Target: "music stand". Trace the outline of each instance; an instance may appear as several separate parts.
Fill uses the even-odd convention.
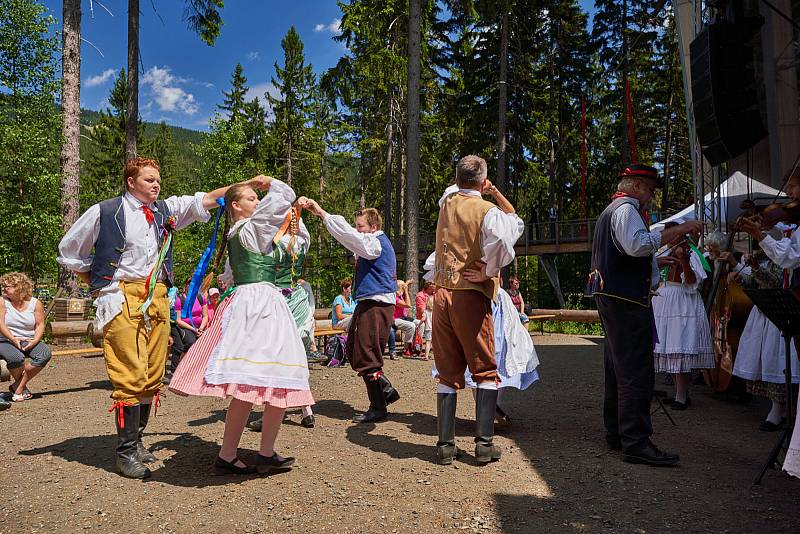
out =
[[[787,418],[787,423],[778,440],[771,450],[768,459],[759,472],[753,483],[759,484],[768,469],[776,463],[781,450],[788,447],[794,425],[792,389],[791,343],[793,336],[800,335],[800,302],[794,290],[786,289],[744,289],[745,293],[749,296],[755,306],[780,330],[785,343],[785,383]]]

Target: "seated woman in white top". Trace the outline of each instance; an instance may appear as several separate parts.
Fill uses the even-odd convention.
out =
[[[9,370],[15,382],[9,387],[14,402],[26,400],[33,396],[26,386],[47,364],[51,358],[50,348],[41,341],[45,327],[44,310],[40,301],[32,296],[33,285],[27,274],[16,272],[12,272],[0,277],[0,285],[3,297],[0,301],[0,358],[6,361]],[[25,362],[25,357],[29,358],[29,363]]]

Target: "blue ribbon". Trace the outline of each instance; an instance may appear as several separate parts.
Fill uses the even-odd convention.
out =
[[[207,271],[215,249],[219,225],[225,210],[225,202],[222,197],[215,200],[220,207],[217,211],[215,226],[208,245],[202,255],[194,271],[183,305],[181,313],[181,318],[185,320],[189,319],[192,325],[196,327],[192,313],[192,309],[199,290]]]

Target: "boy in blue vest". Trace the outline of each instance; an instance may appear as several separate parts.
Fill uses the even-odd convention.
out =
[[[158,200],[161,184],[159,164],[153,159],[135,158],[126,163],[124,170],[125,194],[91,206],[66,233],[59,245],[58,262],[89,285],[95,299],[97,328],[103,330],[103,346],[108,375],[114,389],[112,396],[118,437],[117,466],[123,476],[142,479],[151,475],[145,464],[157,460],[142,444],[142,436],[149,419],[151,407],[162,385],[170,330],[167,286],[172,284],[172,250],[171,233],[197,221],[208,221],[210,209],[217,207],[217,199],[223,197],[228,186],[210,192]],[[267,181],[266,177],[258,176],[247,182],[258,188]]]
[[[392,244],[382,230],[382,219],[378,210],[371,208],[358,211],[355,218],[355,229],[342,216],[327,214],[316,201],[303,197],[298,200],[298,205],[321,218],[334,239],[357,256],[354,297],[358,302],[349,327],[347,342],[347,351],[352,367],[364,379],[370,403],[367,412],[354,418],[356,423],[372,423],[387,420],[387,405],[398,400],[400,396],[383,373],[383,348],[386,344],[393,319],[396,287],[396,260]]]

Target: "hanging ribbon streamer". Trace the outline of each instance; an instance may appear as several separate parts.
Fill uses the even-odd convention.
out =
[[[201,287],[216,246],[217,236],[220,222],[225,210],[225,205],[224,198],[218,198],[217,202],[220,207],[217,211],[216,219],[213,231],[208,245],[202,255],[194,271],[187,293],[183,302],[181,313],[181,318],[185,320],[189,319],[192,325],[196,327],[192,313],[193,304]]]
[[[158,278],[171,245],[172,237],[175,228],[176,220],[174,216],[170,216],[162,229],[165,235],[163,243],[158,255],[156,263],[148,275],[145,283],[144,294],[145,299],[140,308],[142,314],[146,329],[151,329],[150,321],[147,310],[152,303],[154,297],[154,293]]]
[[[704,270],[710,273],[713,271],[712,267],[703,253],[692,243],[688,243],[689,248],[696,254]]]

